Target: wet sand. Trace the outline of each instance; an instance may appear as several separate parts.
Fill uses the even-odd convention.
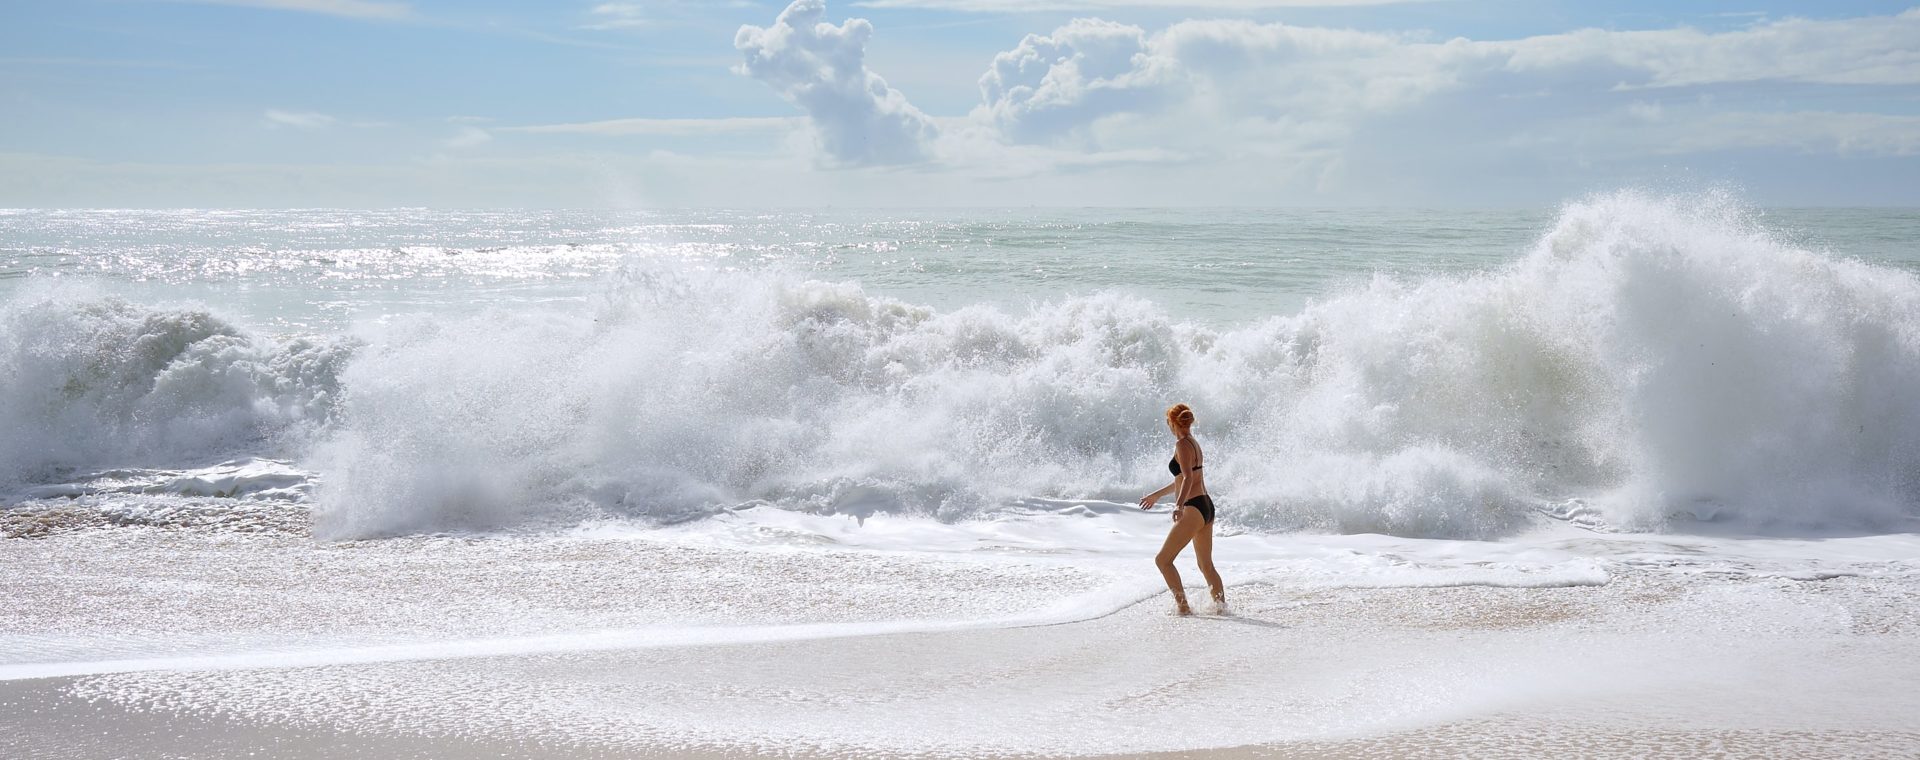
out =
[[[282,758],[286,760],[326,760],[336,758],[384,758],[392,760],[478,760],[484,758],[545,758],[553,760],[609,760],[613,758],[823,758],[849,755],[789,748],[742,748],[662,742],[655,746],[512,740],[288,725],[225,715],[185,714],[75,696],[75,677],[0,682],[0,756],[25,760],[95,760],[101,758]],[[1507,717],[1434,726],[1382,736],[1332,741],[1309,741],[1152,753],[1122,753],[1095,757],[1165,760],[1233,760],[1264,757],[1276,760],[1409,760],[1468,757],[1488,759],[1562,757],[1638,759],[1659,758],[1910,758],[1920,754],[1920,729],[1882,731],[1636,728],[1586,725],[1533,718]],[[954,757],[987,757],[974,752]]]
[[[1790,563],[1825,570],[1781,573],[1762,562],[1715,557],[1709,567],[1648,542],[1577,548],[1608,560],[1602,585],[1359,587],[1267,577],[1231,587],[1232,615],[1174,618],[1165,595],[1101,595],[1115,581],[1098,568],[1077,574],[1032,561],[841,551],[771,552],[597,541],[399,541],[354,547],[267,538],[107,532],[0,545],[15,574],[0,580],[0,592],[20,603],[0,618],[0,633],[13,647],[0,677],[0,758],[452,758],[1145,756],[1166,758],[1711,757],[1920,757],[1920,578],[1880,559]],[[1481,546],[1408,543],[1389,565],[1432,563]],[[659,634],[705,610],[731,615],[688,637]],[[58,663],[65,675],[34,678],[33,663]],[[860,618],[900,619],[904,628],[880,628]],[[1225,565],[1229,580],[1259,575]],[[1048,599],[1083,600],[1052,612]]]

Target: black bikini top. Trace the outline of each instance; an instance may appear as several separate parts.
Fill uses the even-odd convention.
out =
[[[1176,476],[1180,475],[1182,471],[1176,457],[1169,460],[1169,469],[1171,473]],[[1204,464],[1197,464],[1191,469],[1198,471],[1204,469]]]
[[[1180,475],[1182,471],[1180,466],[1176,458],[1169,461],[1169,469],[1172,475]],[[1204,464],[1197,464],[1192,469],[1196,471],[1204,469]]]

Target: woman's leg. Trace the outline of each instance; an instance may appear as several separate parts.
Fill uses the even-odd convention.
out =
[[[1182,549],[1192,540],[1197,530],[1205,523],[1197,509],[1181,508],[1179,517],[1170,530],[1162,549],[1156,557],[1156,563],[1171,591],[1177,606],[1178,613],[1182,615],[1190,614],[1190,609],[1186,600],[1180,576],[1174,565],[1174,560]]]
[[[1225,602],[1223,581],[1215,569],[1212,558],[1213,523],[1206,523],[1195,532],[1192,540],[1198,565],[1210,589],[1213,600],[1218,604],[1224,606]]]

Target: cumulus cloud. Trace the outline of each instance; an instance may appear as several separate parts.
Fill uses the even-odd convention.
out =
[[[937,132],[934,122],[865,65],[866,45],[874,30],[865,19],[850,19],[837,26],[824,21],[824,0],[794,0],[767,29],[749,25],[740,27],[733,43],[745,60],[735,70],[768,85],[805,113],[826,158],[833,164],[848,166],[907,164],[926,160]]]
[[[1480,104],[1503,98],[1605,97],[1610,93],[1772,81],[1823,84],[1910,86],[1920,81],[1920,9],[1893,16],[1816,21],[1790,18],[1714,34],[1688,29],[1623,32],[1588,30],[1510,40],[1478,41],[1228,20],[1187,20],[1153,33],[1139,27],[1089,19],[1075,20],[1046,35],[1029,35],[1013,49],[997,55],[980,82],[982,102],[973,115],[1006,142],[1100,149],[1219,146],[1221,152],[1306,154],[1335,151],[1355,130],[1384,115],[1426,106],[1453,93]],[[1734,144],[1765,144],[1764,129],[1791,131],[1780,143],[1802,146],[1832,144],[1905,153],[1909,144],[1889,134],[1900,121],[1821,114],[1757,118]],[[1655,102],[1636,110],[1643,122],[1660,113]],[[1851,141],[1838,133],[1851,127],[1872,133]]]
[[[1168,72],[1167,59],[1150,55],[1144,29],[1095,19],[1077,19],[1047,35],[1027,35],[1015,49],[995,55],[989,70],[979,82],[988,118],[1009,137],[1018,142],[1037,142],[1080,132],[1101,115],[1157,108],[1167,101],[1173,76]]]
[[[1331,150],[1361,116],[1400,108],[1454,85],[1470,66],[1489,67],[1461,45],[1417,43],[1395,35],[1228,20],[1183,21],[1153,35],[1138,27],[1081,18],[1045,35],[1029,35],[1013,50],[998,55],[980,82],[983,103],[974,113],[1012,143],[1068,145],[1094,149],[1210,145],[1227,152],[1303,155]]]

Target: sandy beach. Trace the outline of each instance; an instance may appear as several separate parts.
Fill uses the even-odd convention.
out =
[[[293,534],[216,535],[131,527],[0,542],[10,568],[4,594],[24,603],[3,619],[10,653],[0,667],[0,749],[9,757],[416,757],[913,756],[1416,757],[1909,757],[1919,750],[1920,586],[1892,537],[1723,541],[1715,555],[1699,556],[1702,539],[1633,537],[1541,538],[1527,545],[1372,538],[1386,565],[1428,569],[1427,582],[1379,585],[1380,572],[1311,572],[1370,537],[1228,537],[1222,547],[1323,557],[1226,563],[1232,614],[1174,618],[1143,561],[988,552],[907,555],[791,536],[759,548],[700,547],[699,532],[671,540],[574,536],[546,539],[406,539],[327,546]],[[1591,561],[1605,580],[1532,584],[1498,580],[1460,555],[1502,548],[1552,567]],[[151,563],[132,575],[105,572],[143,554]],[[1549,576],[1508,561],[1509,572]]]
[[[586,742],[540,742],[311,727],[144,710],[108,701],[88,701],[74,696],[74,678],[0,683],[0,706],[10,717],[0,747],[9,757],[85,760],[110,757],[185,758],[277,757],[298,760],[375,756],[397,760],[477,760],[481,758],[550,758],[556,760],[603,760],[607,758],[813,758],[845,755],[789,749],[726,748],[664,742],[655,746],[607,746]],[[1523,758],[1565,756],[1635,758],[1735,758],[1910,757],[1920,742],[1920,733],[1910,729],[1868,730],[1806,730],[1629,728],[1559,724],[1544,720],[1500,719],[1460,722],[1365,739],[1299,742],[1149,753],[1124,753],[1095,757],[1214,760],[1269,758],[1277,760],[1369,760],[1391,758]]]

